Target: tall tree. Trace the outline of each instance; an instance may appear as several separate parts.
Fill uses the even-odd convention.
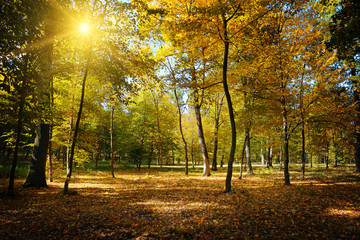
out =
[[[1,94],[8,103],[13,103],[12,109],[16,114],[14,154],[10,174],[8,193],[13,195],[14,176],[18,158],[20,143],[24,125],[30,123],[31,117],[29,109],[35,110],[35,103],[42,100],[34,93],[38,91],[42,92],[40,81],[41,82],[39,67],[40,48],[42,35],[41,24],[42,22],[40,14],[45,8],[34,9],[34,4],[38,4],[42,5],[42,1],[36,1],[36,3],[29,1],[18,2],[14,1],[3,1],[1,8],[1,26],[0,30],[3,37],[0,43],[1,47],[1,51],[0,86]],[[34,115],[37,111],[32,111]]]
[[[342,60],[349,70],[350,79],[353,87],[353,97],[355,106],[354,137],[354,145],[355,153],[354,155],[356,164],[355,171],[360,173],[360,98],[360,81],[359,73],[360,35],[360,2],[356,0],[341,0],[335,11],[331,17],[330,26],[331,39],[327,43],[328,49],[337,49],[337,53],[340,60]],[[328,1],[329,5],[334,1]]]

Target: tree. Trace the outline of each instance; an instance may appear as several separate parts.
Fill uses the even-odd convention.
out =
[[[331,37],[327,43],[328,49],[337,49],[337,53],[340,60],[342,60],[349,70],[350,79],[353,87],[353,96],[355,108],[354,135],[354,146],[355,154],[354,154],[356,165],[355,171],[360,173],[360,98],[359,61],[358,55],[360,54],[360,30],[360,5],[359,1],[353,0],[341,0],[337,6],[336,11],[333,13],[329,22],[330,32]],[[333,2],[329,0],[328,4],[333,4]]]
[[[12,196],[13,190],[15,169],[17,164],[21,138],[24,125],[30,123],[30,112],[35,113],[35,102],[42,101],[35,94],[36,91],[41,91],[41,84],[36,84],[40,82],[39,63],[39,49],[38,44],[41,39],[41,23],[40,14],[43,8],[33,9],[34,2],[25,1],[21,3],[10,1],[4,1],[1,10],[1,32],[4,37],[1,41],[1,67],[0,72],[1,76],[0,80],[1,94],[6,97],[7,105],[12,105],[11,108],[16,114],[14,154],[10,175],[8,193]],[[41,1],[36,4],[41,4]]]
[[[47,146],[49,142],[49,125],[43,123],[37,125],[36,131],[36,135],[33,154],[32,153],[31,161],[30,170],[27,178],[25,184],[24,182],[24,187],[47,187],[45,172],[46,161],[47,151],[48,150]]]
[[[220,116],[222,108],[223,102],[223,100],[225,96],[223,93],[220,99],[220,94],[217,93],[215,99],[215,107],[214,118],[215,122],[214,127],[214,148],[213,153],[212,166],[211,170],[216,171],[217,171],[217,161],[218,143],[218,135],[220,123]]]

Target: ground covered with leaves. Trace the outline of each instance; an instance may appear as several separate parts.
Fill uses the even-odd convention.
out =
[[[284,186],[281,171],[257,169],[254,176],[246,176],[240,180],[234,175],[232,185],[234,191],[224,194],[225,170],[213,173],[211,177],[202,177],[199,172],[192,172],[186,177],[182,172],[154,169],[137,171],[129,169],[116,171],[116,178],[112,178],[109,172],[75,172],[70,184],[71,194],[62,195],[63,179],[58,178],[46,188],[36,189],[32,188],[22,189],[23,179],[16,181],[17,196],[11,198],[2,194],[0,201],[0,239],[181,239],[360,239],[360,199],[359,194],[360,178],[345,167],[327,170],[318,168],[309,173],[304,181],[300,181],[298,172],[292,173],[292,186]],[[0,192],[6,191],[8,179],[0,179]]]

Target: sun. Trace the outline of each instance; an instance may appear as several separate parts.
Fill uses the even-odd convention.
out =
[[[90,26],[88,24],[84,23],[80,25],[80,31],[84,34],[88,34],[90,31]]]

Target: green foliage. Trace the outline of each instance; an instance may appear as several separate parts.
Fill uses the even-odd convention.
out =
[[[270,176],[276,173],[276,170],[273,168],[272,167],[268,168],[262,167],[264,168],[259,169],[258,174],[257,172],[257,176],[261,178],[265,178]]]
[[[27,164],[23,164],[19,163],[18,165],[19,165],[16,169],[15,174],[15,178],[19,178],[24,179],[26,178],[29,172],[29,165]],[[10,172],[11,166],[7,164],[0,164],[0,178],[9,178],[10,174]]]

